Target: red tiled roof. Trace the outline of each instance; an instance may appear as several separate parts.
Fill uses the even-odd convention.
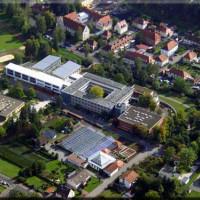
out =
[[[166,25],[162,23],[160,23],[157,29],[158,29],[158,31],[166,33],[168,29]]]
[[[117,160],[116,163],[118,166],[118,167],[122,167],[124,164],[125,163],[121,160]]]
[[[55,189],[53,188],[49,188],[44,192],[47,193],[51,193],[55,191]]]
[[[71,154],[66,158],[78,164],[82,164],[80,165],[85,164],[86,161],[74,154]]]
[[[131,60],[134,60],[138,58],[139,58],[143,59],[141,60],[147,63],[151,63],[155,60],[154,59],[146,55],[142,54],[138,52],[133,52],[127,51],[124,57]]]
[[[150,22],[146,21],[145,20],[138,17],[132,21],[134,22],[132,23],[144,25],[149,23]]]
[[[70,13],[64,16],[66,18],[68,18],[74,21],[79,21],[78,18],[78,16],[76,12],[71,12],[73,13]]]
[[[116,163],[112,163],[110,164],[106,167],[103,169],[109,172],[110,173],[114,172],[115,170],[119,168],[117,164]]]
[[[70,28],[71,29],[76,31],[77,29],[78,31],[79,26],[83,31],[85,27],[85,25],[83,24],[78,22],[64,16],[63,18],[63,22],[65,26]]]
[[[127,181],[127,182],[131,183],[135,181],[136,181],[136,179],[140,176],[134,171],[126,171],[120,178]]]
[[[123,35],[123,36],[113,42],[111,43],[113,44],[110,44],[104,47],[104,49],[110,51],[118,49],[122,46],[128,43],[132,40],[132,37],[129,35]]]
[[[117,140],[116,140],[112,143],[114,144],[118,147],[116,148],[120,148],[122,145],[122,143]]]
[[[110,24],[108,23],[112,23],[112,20],[110,16],[108,15],[106,16],[105,16],[99,19],[99,21],[103,27],[105,24],[106,26]]]
[[[176,68],[172,68],[168,71],[171,73],[183,78],[187,77],[187,76],[190,74],[182,70]]]
[[[194,52],[190,52],[188,53],[183,57],[189,60],[192,60],[197,57],[197,54]]]
[[[159,34],[157,33],[146,30],[142,30],[141,33],[142,31],[143,36],[149,38],[153,40],[156,40],[161,38]]]
[[[88,39],[88,44],[92,46],[96,46],[98,44],[95,40],[91,39],[89,41]]]
[[[161,54],[153,59],[155,59],[155,60],[159,62],[163,62],[169,58],[163,54]]]
[[[174,41],[171,41],[165,45],[162,49],[169,51],[171,50],[178,45],[178,43]]]
[[[103,33],[103,35],[107,37],[111,36],[111,32],[107,30],[106,29]]]
[[[139,49],[141,49],[148,50],[150,47],[146,45],[142,44],[140,44],[135,46]]]
[[[109,154],[111,151],[110,149],[106,148],[105,148],[101,150],[103,153]]]

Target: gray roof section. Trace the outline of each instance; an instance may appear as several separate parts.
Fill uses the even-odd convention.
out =
[[[52,74],[60,78],[64,79],[66,78],[81,68],[81,65],[78,64],[74,62],[70,61],[68,61],[68,62],[62,65],[58,68],[55,70],[54,70]]]
[[[143,108],[138,107],[134,106],[130,106],[125,112],[118,117],[118,120],[123,121],[130,124],[138,124],[147,126],[150,129],[156,125],[163,117],[157,114],[151,112]]]
[[[97,76],[90,73],[85,73],[82,78],[81,78],[76,81],[71,85],[63,90],[62,92],[65,93],[70,94],[70,95],[85,99],[86,100],[105,107],[110,108],[117,104],[118,103],[128,95],[133,92],[133,88],[127,86],[108,79]],[[80,90],[79,89],[86,84],[90,83],[88,82],[93,82],[95,85],[95,83],[98,85],[104,85],[105,87],[113,89],[113,92],[110,94],[105,98],[101,98],[95,97],[95,96]]]
[[[5,117],[5,118],[10,114],[16,110],[18,108],[24,104],[24,102],[20,100],[15,99],[7,96],[1,95],[0,96],[0,116]]]
[[[53,65],[54,65],[62,60],[60,59],[62,58],[55,56],[49,55],[43,59],[31,67],[34,69],[36,69],[40,71],[44,71],[46,70]]]
[[[43,135],[49,139],[53,139],[57,134],[54,130],[47,130],[43,132]]]

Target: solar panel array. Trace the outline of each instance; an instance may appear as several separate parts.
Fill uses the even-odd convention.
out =
[[[94,128],[90,127],[84,127],[83,129],[79,130],[71,136],[62,142],[61,145],[63,148],[80,156],[87,158],[89,157],[98,151],[106,147],[107,147],[115,141],[115,139],[111,137],[107,137],[100,131],[96,131]]]

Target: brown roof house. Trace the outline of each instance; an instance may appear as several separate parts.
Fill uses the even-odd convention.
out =
[[[166,55],[162,54],[159,55],[154,58],[155,62],[155,64],[159,66],[159,67],[163,67],[164,65],[168,64],[169,60],[169,59]]]
[[[71,154],[67,157],[67,161],[77,166],[77,167],[81,167],[86,168],[88,165],[87,161],[81,158],[75,154]]]
[[[184,71],[180,69],[174,68],[170,68],[172,69],[169,69],[166,73],[168,77],[173,78],[175,79],[179,77],[185,79],[186,81],[189,77],[189,79],[192,78],[190,74],[189,73]]]
[[[98,44],[95,40],[91,39],[90,40],[89,38],[88,43],[92,51],[94,51],[98,49]]]
[[[171,31],[171,29],[167,27],[168,26],[163,23],[160,23],[156,30],[158,34],[159,33],[161,36],[166,37],[171,37],[173,34],[174,33],[172,29]]]
[[[191,51],[192,52],[188,52],[185,56],[184,55],[183,62],[188,63],[188,64],[192,62],[197,58],[197,54],[196,53]]]
[[[157,33],[146,30],[142,30],[141,32],[143,37],[143,42],[149,45],[156,45],[160,43],[161,42],[161,38],[159,34]]]
[[[83,23],[80,22],[78,18],[78,16],[76,12],[73,12],[67,15],[58,17],[57,22],[59,27],[63,28],[64,30],[69,32],[73,37],[77,31],[80,30],[82,31],[82,39],[83,41],[87,40],[90,36],[90,31],[88,27],[88,26]]]
[[[86,169],[84,169],[80,171],[76,171],[72,174],[71,175],[69,178],[67,178],[66,182],[67,186],[73,189],[74,190],[76,190],[83,186],[85,186],[90,179],[91,177],[89,173],[88,173]]]
[[[127,20],[123,20],[119,22],[115,25],[114,29],[117,33],[121,35],[122,34],[123,34],[128,31],[128,25],[126,21]]]
[[[108,40],[112,35],[110,31],[105,30],[102,34],[102,38]]]
[[[188,36],[184,37],[183,43],[185,43],[187,45],[192,46],[190,45],[200,48],[200,38],[197,37],[193,35],[186,35]]]
[[[122,177],[121,175],[119,179],[120,184],[121,184],[126,188],[128,189],[131,188],[136,181],[139,176],[135,171],[131,171],[130,170],[126,171],[123,175],[122,173]]]
[[[96,27],[96,29],[103,31],[112,29],[113,22],[110,16],[111,15],[108,15],[104,16],[89,9],[85,7],[84,8],[83,6],[82,11],[88,14],[89,15],[89,19],[92,24]]]
[[[169,57],[173,55],[178,49],[178,43],[174,41],[171,41],[165,45],[161,50],[161,54],[165,55]]]
[[[106,45],[103,49],[103,51],[107,52],[109,51],[113,51],[116,55],[119,51],[120,50],[124,50],[128,48],[129,47],[130,47],[132,41],[132,37],[129,35],[126,34],[122,36],[121,37],[114,41],[110,44]]]
[[[47,10],[47,8],[42,4],[37,3],[32,6],[32,11],[35,15],[38,14],[42,14],[46,12]]]
[[[147,55],[140,53],[140,51],[136,51],[132,52],[131,51],[127,51],[125,55],[123,60],[125,64],[126,63],[127,63],[131,65],[135,65],[135,60],[139,58],[140,58],[141,62],[142,62],[142,66],[145,67],[149,64],[154,64],[155,60],[151,57]]]
[[[138,17],[137,18],[133,20],[132,25],[134,27],[135,27],[139,29],[143,29],[142,30],[146,28],[149,22],[150,21],[147,21]]]
[[[119,167],[116,162],[109,164],[106,168],[105,167],[103,171],[110,177],[117,173],[119,169]]]

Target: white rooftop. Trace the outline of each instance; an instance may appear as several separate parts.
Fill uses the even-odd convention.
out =
[[[48,83],[51,84],[55,85],[61,88],[62,86],[67,84],[66,82],[61,79],[47,74],[39,71],[34,71],[36,70],[26,68],[12,63],[9,63],[5,68],[12,70],[16,72],[21,73],[23,74],[31,77]]]
[[[31,67],[34,69],[38,69],[37,70],[43,71],[50,67],[50,66],[55,64],[61,61],[61,58],[56,56],[49,55],[43,59]]]
[[[68,62],[62,65],[55,70],[54,70],[52,74],[60,78],[64,79],[68,78],[71,74],[75,73],[76,71],[81,69],[81,65],[78,64],[74,62],[70,61],[68,61]]]
[[[92,164],[97,166],[98,168],[103,169],[109,165],[109,164],[113,163],[116,159],[109,155],[102,152],[103,151],[99,151],[97,152],[90,157],[88,159],[90,164],[91,162]]]

